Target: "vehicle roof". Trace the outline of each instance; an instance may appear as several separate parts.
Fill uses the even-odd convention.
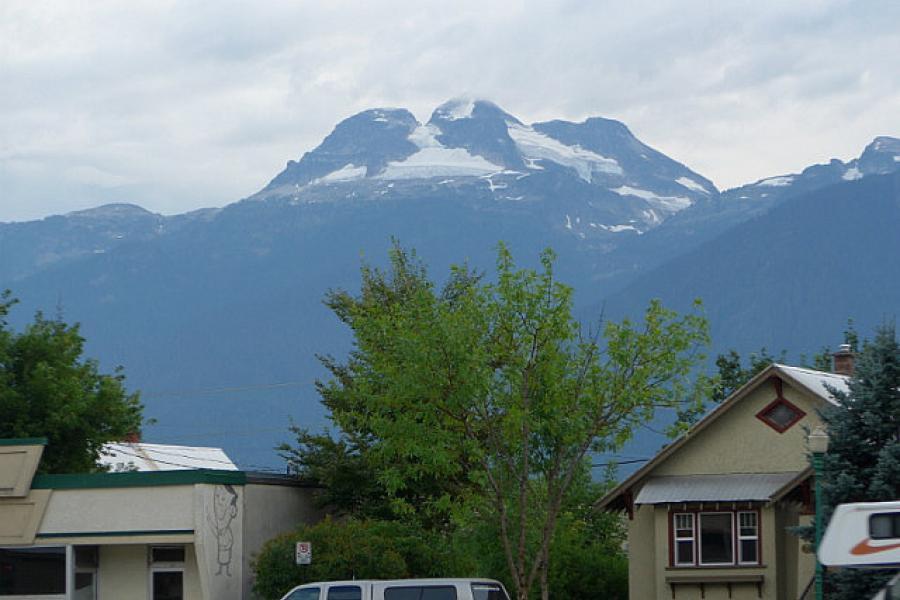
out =
[[[431,585],[443,583],[494,583],[502,585],[498,580],[485,577],[432,577],[427,579],[357,579],[337,581],[313,581],[299,585],[293,589],[315,586],[316,585],[362,585],[380,583],[392,585]]]
[[[498,580],[487,578],[424,578],[420,579],[376,579],[354,580],[324,581],[306,583],[296,587],[299,588],[310,586],[332,585],[359,585],[380,583],[381,584],[407,584],[411,585],[424,584],[453,583],[485,583],[500,584]]]

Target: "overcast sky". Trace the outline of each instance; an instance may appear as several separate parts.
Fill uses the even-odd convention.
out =
[[[614,1],[504,2],[477,0],[230,2],[222,0],[173,2],[158,0],[117,2],[2,0],[0,7],[0,221],[31,219],[111,202],[132,202],[158,212],[173,213],[233,202],[260,189],[291,160],[317,145],[339,120],[372,106],[403,106],[425,121],[435,106],[456,95],[487,97],[525,122],[558,118],[581,120],[593,114],[622,120],[645,142],[712,179],[721,189],[835,158],[851,159],[876,135],[900,135],[900,2],[893,0]]]

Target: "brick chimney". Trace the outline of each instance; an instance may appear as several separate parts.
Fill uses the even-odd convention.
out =
[[[141,431],[134,431],[126,434],[124,441],[125,443],[132,444],[141,443]]]
[[[849,344],[841,344],[837,352],[833,353],[833,372],[837,374],[848,376],[852,376],[854,371],[854,355]]]

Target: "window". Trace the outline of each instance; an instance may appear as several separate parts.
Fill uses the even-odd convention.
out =
[[[73,600],[97,600],[97,570],[99,563],[99,551],[97,546],[76,546],[74,549],[75,567],[76,565]]]
[[[684,513],[674,515],[674,561],[675,565],[693,565],[695,561],[694,513]]]
[[[503,588],[497,584],[485,583],[473,583],[471,586],[473,598],[475,600],[509,600]]]
[[[699,515],[700,521],[700,545],[699,552],[701,565],[710,565],[733,564],[733,558],[732,513],[702,513]]]
[[[288,595],[284,600],[319,600],[320,591],[318,587],[308,587],[295,590]]]
[[[64,547],[40,547],[36,548],[0,548],[0,598],[7,596],[48,596],[65,594],[66,578],[66,555]]]
[[[185,548],[181,546],[150,547],[150,561],[151,565],[150,580],[150,600],[184,600],[184,570]]]
[[[384,600],[457,600],[456,589],[452,586],[404,586],[402,587],[390,587],[385,589]]]
[[[759,525],[759,512],[754,510],[743,511],[687,512],[671,513],[671,564],[677,567],[739,565],[746,566],[760,564]]]
[[[869,536],[874,540],[900,538],[900,512],[892,513],[879,513],[871,515],[869,519]]]
[[[327,600],[361,600],[362,594],[361,588],[358,586],[336,586],[328,588]]]
[[[758,564],[759,544],[758,515],[756,512],[738,512],[738,540],[739,564]]]
[[[780,433],[784,432],[804,417],[806,413],[779,395],[779,397],[760,411],[756,416],[765,423]]]

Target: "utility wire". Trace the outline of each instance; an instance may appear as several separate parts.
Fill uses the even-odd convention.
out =
[[[618,461],[612,461],[605,463],[597,463],[591,464],[592,468],[603,468],[607,467],[612,464],[619,465],[624,465],[641,463],[649,461],[651,459],[646,458],[642,459],[637,459]]]
[[[185,397],[223,393],[229,393],[267,389],[272,389],[304,385],[308,385],[310,381],[288,381],[283,382],[249,385],[212,388],[198,388],[192,389],[149,392],[140,394],[142,399],[151,399],[169,397]]]

